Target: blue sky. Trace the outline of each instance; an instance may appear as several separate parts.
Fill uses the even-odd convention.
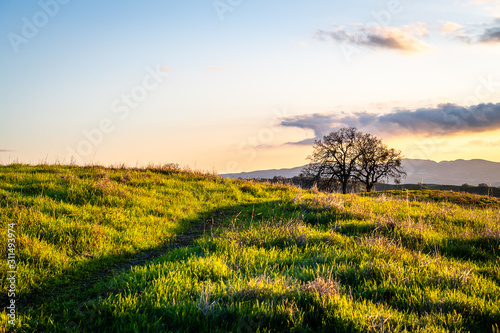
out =
[[[140,165],[171,162],[202,169],[222,172],[289,167],[305,164],[314,140],[342,126],[353,126],[376,135],[408,157],[441,160],[481,158],[500,162],[500,72],[498,62],[500,51],[500,2],[483,0],[439,1],[392,0],[386,1],[251,1],[243,0],[189,1],[90,1],[46,0],[27,2],[0,0],[0,97],[2,102],[0,129],[0,162],[66,162]]]

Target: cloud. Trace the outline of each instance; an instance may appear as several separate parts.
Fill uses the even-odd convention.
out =
[[[207,67],[203,70],[208,71],[213,71],[222,70],[225,68],[221,67],[213,66],[209,66]]]
[[[484,147],[489,148],[500,147],[500,141],[492,142],[493,141],[477,140],[472,140],[463,146],[466,147]]]
[[[463,26],[457,23],[453,22],[445,22],[440,30],[443,34],[453,34],[453,35],[457,34],[460,30],[464,28]]]
[[[281,121],[280,125],[288,127],[294,127],[313,130],[315,137],[313,138],[303,140],[299,142],[292,143],[290,144],[306,145],[310,145],[314,143],[314,140],[321,138],[331,130],[333,126],[341,124],[337,122],[337,116],[333,114],[313,114],[311,115],[304,115],[285,118]]]
[[[339,27],[329,31],[319,30],[314,37],[324,41],[328,40],[332,40],[339,43],[343,43],[352,44],[363,47],[368,47],[374,49],[387,49],[408,52],[422,52],[430,47],[418,38],[427,36],[428,32],[425,23],[418,22],[418,23],[401,28],[393,27],[385,27],[377,26],[368,28],[362,25],[354,25],[352,29],[348,29],[345,27]]]
[[[167,72],[171,71],[171,68],[166,66],[164,66],[160,68],[162,71],[167,71]]]
[[[378,135],[399,136],[407,135],[442,136],[463,133],[475,133],[500,129],[500,103],[494,104],[482,104],[466,107],[450,103],[439,105],[433,108],[420,108],[412,110],[397,109],[390,113],[380,114],[365,112],[356,112],[349,114],[313,114],[284,118],[281,122],[281,126],[295,127],[313,130],[316,137],[290,144],[308,144],[341,127],[349,126]]]
[[[500,43],[500,19],[495,19],[493,23],[487,24],[468,24],[467,26],[463,26],[457,23],[451,22],[445,22],[440,31],[444,34],[452,35],[458,39],[470,44],[487,43],[493,44],[494,43]]]
[[[11,150],[4,149],[0,149],[0,153],[5,152],[10,152]]]
[[[499,43],[500,41],[500,26],[497,27],[489,28],[484,31],[482,35],[479,36],[479,41],[483,43]]]
[[[396,112],[380,116],[377,120],[382,124],[390,124],[415,134],[423,134],[444,135],[465,132],[480,132],[492,130],[500,128],[500,103],[494,104],[490,103],[465,107],[454,104],[442,104],[435,108],[425,108],[414,110],[400,110]]]

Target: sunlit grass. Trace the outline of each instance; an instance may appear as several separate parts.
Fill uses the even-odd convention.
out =
[[[377,193],[366,195],[331,195],[304,191],[297,189],[223,180],[213,176],[153,170],[99,170],[59,167],[63,172],[74,175],[83,182],[79,175],[90,173],[89,182],[73,187],[84,197],[84,188],[91,192],[89,201],[76,204],[67,198],[54,199],[54,193],[64,192],[68,184],[48,186],[59,178],[48,178],[44,194],[28,192],[18,193],[8,189],[26,178],[6,174],[13,172],[4,168],[0,187],[9,197],[2,202],[2,218],[4,223],[18,217],[31,223],[19,223],[19,235],[27,251],[21,255],[26,289],[43,288],[54,280],[70,276],[66,268],[81,262],[83,267],[111,254],[136,252],[154,246],[188,228],[192,221],[218,209],[225,209],[228,213],[218,228],[207,232],[188,246],[171,250],[161,257],[107,278],[82,295],[62,295],[52,301],[19,309],[18,331],[155,332],[169,331],[218,332],[303,332],[307,331],[384,332],[414,331],[425,332],[493,332],[500,323],[500,214],[496,200],[458,194],[424,191]],[[96,186],[103,178],[113,184]],[[99,265],[106,266],[110,261],[102,261]]]
[[[192,222],[210,214],[214,210],[253,202],[274,200],[280,192],[255,184],[256,194],[250,194],[242,188],[244,184],[209,175],[195,174],[168,168],[161,168],[141,170],[115,169],[96,167],[30,166],[17,165],[0,168],[0,220],[5,227],[10,223],[16,223],[18,289],[22,293],[43,289],[50,282],[84,274],[117,260],[122,256],[159,246],[190,226]],[[3,231],[0,235],[0,243],[7,244],[7,234]],[[7,247],[1,247],[0,256],[7,258]],[[6,284],[1,285],[2,294],[6,291]],[[6,274],[3,268],[1,274]]]

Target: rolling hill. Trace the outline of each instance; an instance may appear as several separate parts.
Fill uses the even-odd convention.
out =
[[[0,235],[0,244],[16,244],[1,248],[0,278],[5,281],[0,288],[0,332],[383,332],[497,332],[500,321],[500,225],[500,199],[447,191],[391,191],[371,193],[331,194],[289,186],[223,178],[210,174],[187,172],[168,165],[143,169],[38,165],[0,166],[0,221],[5,229]]]

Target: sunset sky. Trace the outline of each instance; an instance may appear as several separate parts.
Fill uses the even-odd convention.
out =
[[[429,1],[393,0],[384,1],[296,0],[97,1],[57,0],[26,1],[0,0],[0,163],[88,163],[141,165],[173,162],[196,169],[215,170],[221,173],[292,167],[306,164],[314,141],[341,127],[353,126],[382,138],[389,146],[400,149],[405,157],[436,160],[483,159],[500,162],[500,0]]]

